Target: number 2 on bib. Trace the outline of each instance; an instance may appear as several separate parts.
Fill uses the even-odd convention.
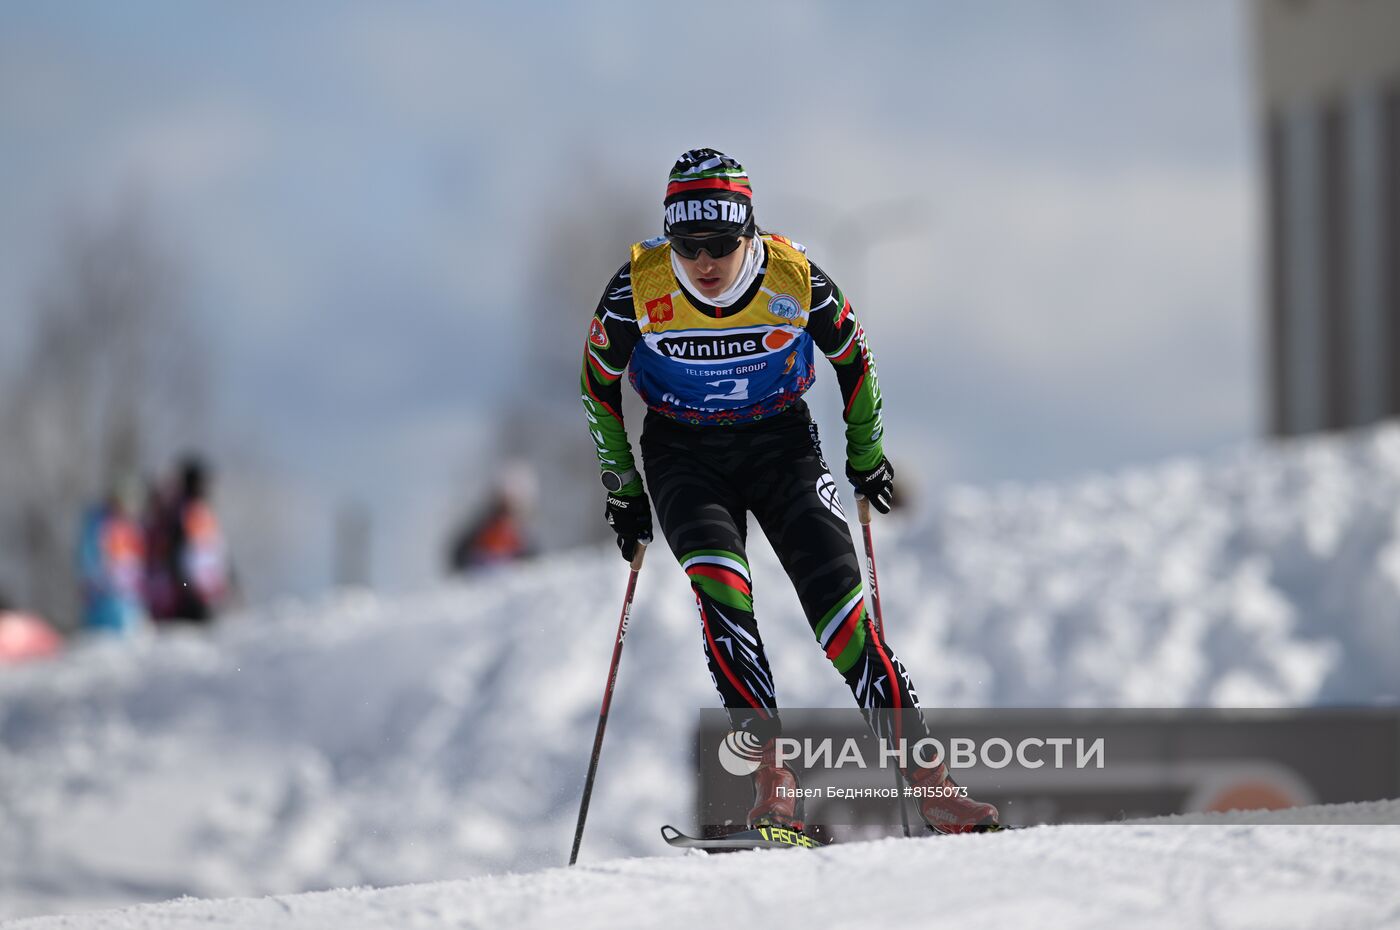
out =
[[[706,382],[709,387],[722,388],[726,385],[734,385],[728,393],[706,395],[705,401],[718,400],[747,400],[749,379],[723,379],[716,381]]]

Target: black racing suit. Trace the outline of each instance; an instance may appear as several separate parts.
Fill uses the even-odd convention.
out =
[[[778,414],[755,421],[718,425],[692,425],[649,410],[640,441],[645,476],[661,532],[692,583],[702,621],[704,648],[712,677],[736,729],[748,729],[764,741],[779,733],[776,691],[754,612],[746,549],[746,513],[753,514],[794,585],[817,640],[882,736],[917,740],[928,734],[902,732],[923,722],[918,713],[870,714],[874,710],[915,711],[918,698],[903,666],[877,631],[865,603],[861,572],[837,486],[821,453],[816,426],[804,401],[799,399]],[[633,464],[620,420],[620,377],[640,337],[631,291],[629,262],[609,282],[592,321],[593,331],[583,368],[583,394],[601,460],[617,469]],[[873,362],[849,303],[830,279],[812,264],[812,291],[807,331],[837,369],[849,424],[854,409],[872,410],[876,428],[848,429],[848,456],[864,468],[880,460],[879,397]],[[702,298],[685,291],[692,305],[721,316],[730,311],[706,305]],[[851,438],[857,431],[874,439],[860,446]],[[762,271],[751,291],[762,285]]]

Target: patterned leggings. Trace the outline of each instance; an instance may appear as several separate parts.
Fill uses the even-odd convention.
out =
[[[648,412],[641,439],[645,473],[660,529],[691,582],[697,600],[708,667],[735,729],[748,729],[763,741],[779,734],[775,686],[753,610],[750,575],[745,553],[746,512],[753,513],[793,584],[816,639],[869,717],[890,721],[887,737],[921,739],[927,733],[900,733],[911,719],[922,729],[918,714],[870,715],[875,710],[907,711],[917,708],[917,697],[905,669],[877,632],[865,604],[861,572],[837,486],[821,454],[817,430],[803,401],[763,421],[727,426],[687,426]]]

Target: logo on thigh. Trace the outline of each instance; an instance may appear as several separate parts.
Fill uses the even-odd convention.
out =
[[[843,521],[847,520],[840,497],[838,486],[830,474],[826,473],[819,477],[816,484],[816,490],[826,508]]]

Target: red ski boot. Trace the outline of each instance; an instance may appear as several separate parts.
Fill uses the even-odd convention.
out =
[[[964,833],[1000,830],[999,813],[994,805],[977,801],[968,797],[966,788],[958,785],[949,774],[945,764],[941,763],[935,768],[916,767],[907,772],[921,816],[933,831],[939,833]]]
[[[752,774],[755,796],[754,805],[748,814],[747,822],[750,829],[764,824],[779,826],[802,832],[804,826],[798,812],[799,799],[797,795],[798,781],[792,769],[778,764],[775,758],[775,742],[771,740],[764,745],[759,766]]]

